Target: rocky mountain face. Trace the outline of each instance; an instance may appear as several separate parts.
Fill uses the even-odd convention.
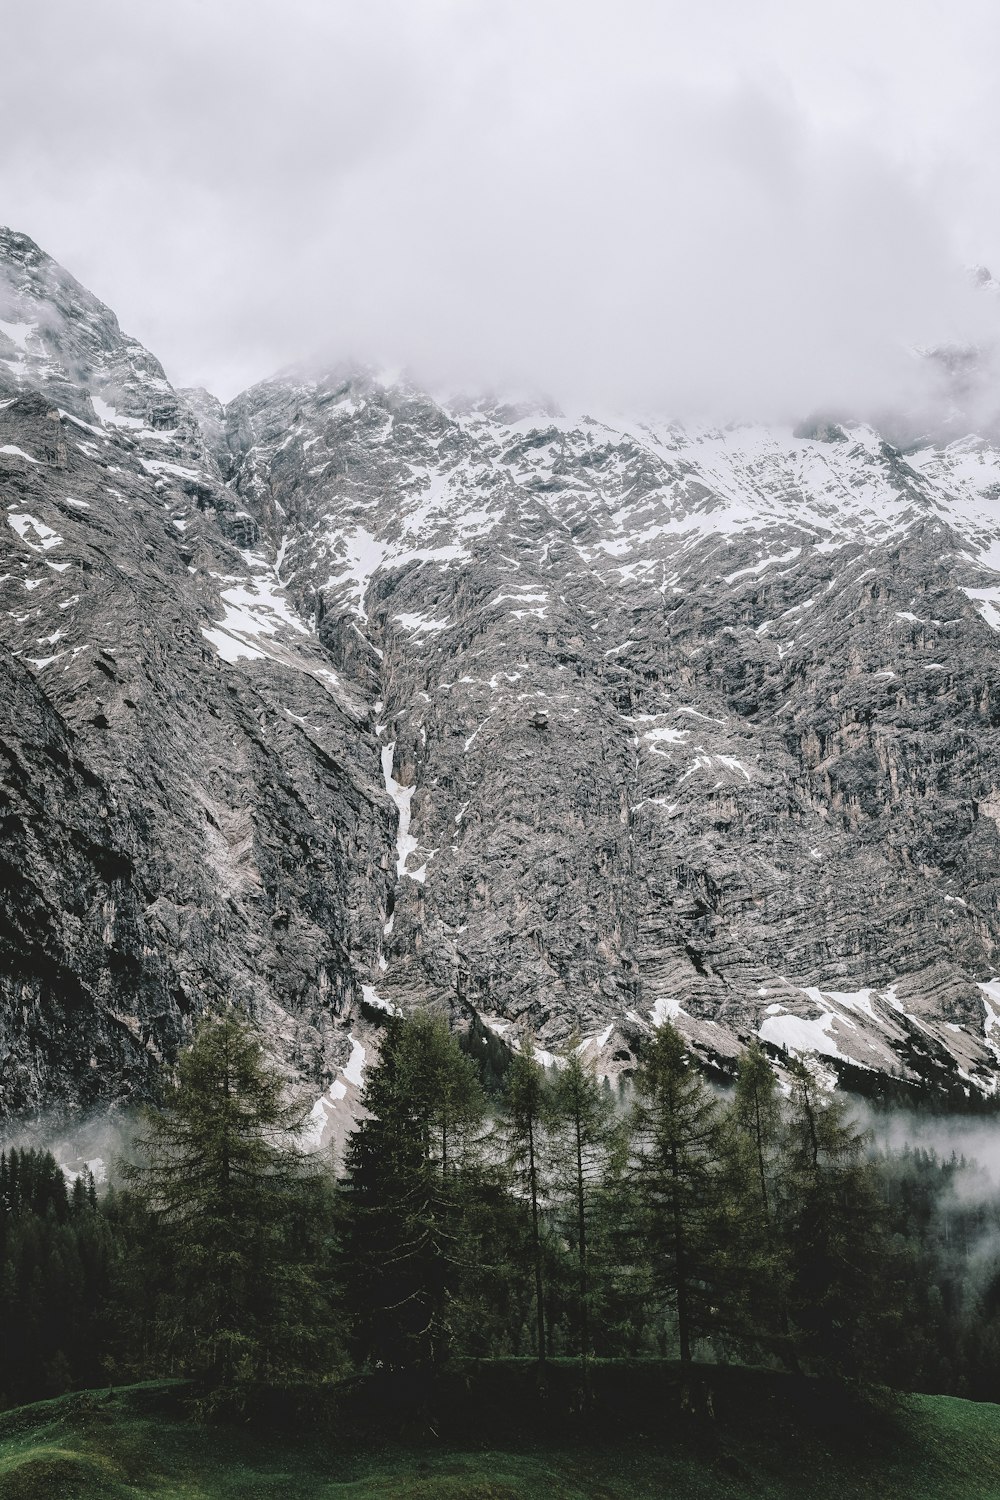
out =
[[[0,231],[0,614],[4,681],[0,1037],[5,1112],[140,1091],[208,1000],[228,994],[258,1017],[273,1051],[321,1090],[318,1130],[355,1094],[378,1009],[436,1003],[511,1040],[529,1031],[542,1058],[581,1045],[605,1073],[628,1072],[651,1025],[672,1017],[705,1060],[725,1069],[748,1036],[812,1054],[849,1085],[887,1074],[976,1098],[994,1093],[1000,1072],[1000,885],[1000,451],[974,436],[899,449],[869,427],[818,422],[796,429],[685,429],[660,421],[432,396],[401,379],[355,370],[290,372],[251,388],[224,409],[204,392],[172,391],[155,360],[121,333],[113,316],[23,237]]]
[[[7,1114],[142,1092],[206,1003],[226,995],[255,1014],[290,1067],[315,1080],[329,1079],[352,1051],[340,1020],[356,991],[356,966],[377,942],[386,901],[391,824],[366,708],[330,665],[328,654],[288,603],[269,559],[254,547],[258,530],[225,483],[199,420],[211,431],[212,402],[186,400],[169,387],[157,362],[121,333],[112,315],[21,235],[0,235],[0,668],[4,689],[0,734],[0,866],[0,1108]],[[242,654],[212,625],[230,614],[254,629],[263,646]]]

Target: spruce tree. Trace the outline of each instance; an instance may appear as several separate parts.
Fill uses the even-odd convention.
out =
[[[599,1302],[593,1328],[598,1353],[603,1355],[632,1357],[664,1351],[662,1302],[655,1296],[649,1269],[649,1249],[644,1212],[637,1188],[635,1173],[634,1110],[627,1107],[611,1137],[601,1190],[596,1199],[590,1235],[596,1265],[605,1271],[599,1282]],[[613,1100],[616,1110],[626,1105],[623,1095]]]
[[[575,1255],[578,1351],[585,1376],[592,1343],[591,1314],[593,1279],[593,1258],[592,1221],[604,1183],[606,1165],[616,1120],[612,1096],[598,1085],[593,1067],[584,1067],[575,1044],[551,1091],[550,1112],[551,1147],[554,1161],[552,1177],[558,1218]]]
[[[362,1102],[367,1114],[352,1137],[347,1156],[350,1229],[349,1264],[357,1356],[373,1364],[394,1369],[436,1368],[451,1352],[460,1303],[476,1261],[470,1245],[470,1195],[476,1191],[485,1103],[472,1061],[461,1052],[444,1022],[423,1013],[410,1019],[392,1018],[386,1025],[378,1063],[368,1071]]]
[[[787,1064],[793,1080],[783,1178],[783,1226],[790,1263],[790,1314],[799,1330],[804,1354],[818,1372],[856,1378],[875,1373],[879,1364],[880,1324],[893,1314],[893,1299],[884,1272],[886,1260],[885,1208],[878,1192],[876,1168],[866,1155],[867,1137],[852,1122],[844,1099],[821,1089],[806,1063],[792,1057]]]
[[[285,1380],[327,1370],[335,1360],[329,1300],[323,1281],[323,1263],[327,1256],[329,1194],[320,1173],[297,1143],[305,1125],[309,1105],[289,1098],[283,1080],[266,1061],[246,1019],[228,1011],[201,1019],[190,1048],[179,1058],[176,1084],[162,1109],[146,1113],[145,1130],[136,1143],[138,1158],[126,1175],[145,1200],[170,1268],[156,1314],[156,1343],[176,1367],[224,1387],[250,1381]]]
[[[776,1076],[756,1041],[741,1054],[734,1095],[725,1117],[723,1175],[718,1210],[718,1245],[727,1258],[727,1311],[730,1330],[745,1346],[761,1345],[776,1350],[787,1364],[795,1369],[797,1362],[788,1316],[789,1276],[787,1248],[781,1234],[781,1172],[786,1133]]]
[[[501,1150],[515,1190],[527,1203],[529,1214],[529,1235],[527,1251],[534,1291],[536,1348],[539,1364],[544,1366],[547,1356],[545,1285],[545,1248],[543,1234],[542,1207],[546,1186],[543,1180],[547,1127],[551,1111],[551,1089],[543,1070],[534,1059],[532,1041],[528,1036],[514,1055],[505,1080],[500,1127]]]
[[[638,1099],[634,1112],[633,1172],[647,1243],[653,1285],[663,1304],[672,1306],[676,1316],[681,1361],[690,1363],[694,1337],[714,1327],[713,1292],[721,1274],[718,1251],[711,1232],[712,1213],[718,1186],[718,1163],[720,1152],[720,1108],[689,1059],[683,1039],[672,1025],[661,1025],[635,1077]]]
[[[104,1379],[113,1355],[108,1316],[117,1246],[112,1231],[99,1209],[90,1173],[76,1179],[70,1192],[63,1170],[48,1151],[15,1149],[0,1157],[0,1378],[0,1400],[21,1402],[57,1394],[75,1386],[96,1384]]]

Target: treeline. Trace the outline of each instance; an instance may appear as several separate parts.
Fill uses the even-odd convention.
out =
[[[773,1073],[758,1048],[745,1054],[731,1103],[724,1105],[691,1064],[682,1039],[670,1025],[658,1029],[635,1080],[635,1100],[624,1112],[573,1053],[552,1079],[524,1051],[514,1056],[498,1103],[491,1109],[470,1063],[440,1024],[420,1019],[392,1024],[365,1096],[370,1113],[351,1141],[345,1190],[346,1265],[354,1360],[393,1366],[439,1363],[451,1354],[604,1357],[647,1355],[755,1359],[851,1377],[888,1375],[903,1287],[893,1264],[874,1168],[842,1102],[821,1092],[807,1068],[793,1063],[793,1097],[783,1105]]]
[[[807,1067],[790,1059],[791,1094],[783,1098],[766,1058],[755,1046],[744,1055],[732,1095],[723,1100],[692,1066],[680,1035],[664,1025],[651,1041],[627,1100],[600,1084],[574,1051],[557,1072],[545,1073],[525,1050],[513,1055],[499,1089],[484,1090],[482,1071],[441,1022],[425,1015],[389,1020],[363,1092],[366,1116],[351,1138],[342,1175],[299,1145],[308,1108],[291,1102],[245,1022],[230,1012],[202,1021],[163,1108],[150,1112],[119,1182],[99,1196],[91,1180],[68,1182],[48,1152],[12,1151],[0,1157],[0,1399],[9,1404],[84,1386],[170,1374],[192,1376],[209,1388],[336,1379],[354,1369],[433,1371],[457,1357],[576,1358],[584,1386],[591,1359],[650,1356],[761,1362],[806,1373],[1000,1399],[1000,1199],[963,1163],[914,1152],[875,1157],[842,1099],[821,1091]]]

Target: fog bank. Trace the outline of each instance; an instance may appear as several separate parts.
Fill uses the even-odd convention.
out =
[[[1000,167],[991,148],[1000,111],[991,77],[1000,17],[988,4],[844,4],[823,14],[779,0],[694,7],[683,0],[485,5],[442,0],[357,7],[306,0],[177,0],[168,13],[118,0],[58,1],[43,10],[22,7],[5,18],[5,107],[15,127],[0,140],[0,218],[36,238],[118,311],[124,326],[162,357],[175,383],[205,383],[225,397],[283,364],[311,354],[408,367],[429,384],[532,387],[571,407],[650,407],[675,415],[796,418],[818,409],[849,413],[948,402],[916,349],[994,342],[998,299],[971,286],[963,267],[1000,256]]]

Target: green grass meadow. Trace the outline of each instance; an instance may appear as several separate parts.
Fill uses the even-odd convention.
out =
[[[769,1400],[769,1416],[753,1398],[745,1418],[665,1416],[654,1431],[647,1411],[632,1434],[592,1413],[574,1435],[563,1423],[553,1440],[486,1437],[401,1433],[392,1441],[379,1440],[373,1429],[348,1439],[335,1422],[319,1424],[324,1429],[268,1436],[261,1421],[201,1423],[186,1415],[179,1387],[159,1384],[64,1397],[0,1414],[0,1500],[371,1500],[648,1500],[677,1496],[679,1500],[855,1500],[1000,1500],[1000,1407],[941,1397],[911,1397],[863,1418],[843,1414],[830,1422],[798,1412],[786,1420]],[[754,1396],[754,1374],[742,1372],[739,1389]],[[732,1391],[729,1406],[735,1413],[739,1392]]]

